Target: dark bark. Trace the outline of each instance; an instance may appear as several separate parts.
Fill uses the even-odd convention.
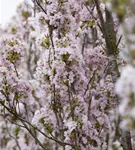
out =
[[[107,10],[107,8],[105,8],[106,22],[104,19],[102,15],[102,13],[100,9],[100,4],[99,0],[94,0],[95,5],[97,10],[101,25],[102,31],[103,34],[105,39],[106,45],[106,52],[108,59],[108,66],[109,72],[112,78],[113,83],[115,84],[116,81],[120,75],[117,62],[117,56],[118,50],[116,40],[116,33],[115,33],[113,20],[112,13]],[[129,130],[119,129],[119,135],[120,135],[119,139],[121,139],[121,144],[123,148],[123,150],[132,150],[132,148],[130,132]],[[116,110],[118,107],[119,103],[119,99],[117,95],[116,96],[115,100]],[[122,120],[122,118],[120,115],[120,120]]]

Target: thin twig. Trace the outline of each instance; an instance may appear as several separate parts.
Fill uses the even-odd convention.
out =
[[[11,108],[9,108],[1,101],[0,100],[0,104],[6,108],[13,116],[18,117],[16,118],[22,122],[25,122],[26,123],[34,129],[41,133],[43,135],[47,138],[54,141],[59,143],[59,144],[63,146],[64,145],[68,145],[72,147],[76,147],[74,145],[64,142],[62,142],[51,137],[47,135],[39,129],[27,121],[20,117],[17,113],[12,110],[9,109]],[[28,131],[29,131],[29,130],[28,129]]]
[[[117,49],[118,47],[118,46],[122,38],[122,35],[121,35],[116,45]]]
[[[44,9],[38,0],[35,0],[37,4],[42,10],[46,15],[47,13],[45,9]]]
[[[97,70],[98,69],[95,69],[92,76],[89,81],[85,90],[84,95],[85,96],[87,91],[88,91],[90,83],[92,82],[95,76],[95,74]]]
[[[21,148],[17,139],[18,138],[16,138],[13,136],[11,134],[8,128],[7,123],[6,124],[7,131],[10,137],[14,139],[19,149],[20,150],[21,150]]]

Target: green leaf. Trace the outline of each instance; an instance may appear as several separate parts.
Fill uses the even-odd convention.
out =
[[[89,22],[89,27],[92,28],[95,24],[95,20],[94,19]]]
[[[70,55],[67,51],[67,53],[62,55],[62,61],[67,62],[70,56]]]
[[[52,129],[51,125],[45,125],[45,130],[46,128],[47,133],[52,133],[53,131],[53,127]]]
[[[45,48],[51,47],[50,46],[50,40],[48,35],[45,40],[42,41],[41,46]]]
[[[16,28],[12,27],[14,28],[11,29],[13,34],[16,34],[17,32]]]
[[[18,136],[20,129],[20,127],[16,127],[14,132],[16,137]]]
[[[16,52],[13,52],[9,53],[9,54],[7,58],[7,60],[8,60],[13,63],[17,60],[20,60],[20,54],[19,54]]]
[[[27,11],[22,11],[22,16],[27,19],[27,18],[31,16],[31,14]]]
[[[40,121],[41,124],[44,124],[45,123],[44,118],[41,118]]]
[[[80,146],[76,146],[75,149],[76,150],[81,150]]]
[[[10,41],[9,44],[9,46],[13,47],[14,46],[14,42]]]
[[[69,83],[67,79],[64,83],[63,81],[64,85],[68,86]]]
[[[97,121],[96,120],[95,126],[98,130],[100,127],[100,123]]]

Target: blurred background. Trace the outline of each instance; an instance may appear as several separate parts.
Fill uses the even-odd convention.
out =
[[[23,1],[24,0],[0,0],[0,22],[1,26],[4,26],[16,12],[16,8],[19,3]]]

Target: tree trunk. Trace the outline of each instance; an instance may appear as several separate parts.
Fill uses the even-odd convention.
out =
[[[118,68],[117,59],[116,55],[118,50],[116,40],[116,34],[114,30],[114,26],[113,19],[111,12],[108,11],[106,7],[105,9],[106,21],[104,21],[104,19],[102,15],[102,13],[100,9],[100,5],[99,0],[94,0],[95,5],[97,10],[101,25],[102,31],[103,34],[105,39],[106,45],[106,52],[108,59],[108,68],[112,78],[113,83],[114,83],[115,85],[116,81],[120,75]],[[121,144],[123,148],[123,150],[132,150],[132,146],[131,141],[130,131],[122,129],[119,129],[119,135],[120,135],[119,139],[121,139]],[[115,104],[117,110],[119,103],[119,99],[117,95],[116,94]],[[120,115],[120,120],[122,120],[122,118]]]

